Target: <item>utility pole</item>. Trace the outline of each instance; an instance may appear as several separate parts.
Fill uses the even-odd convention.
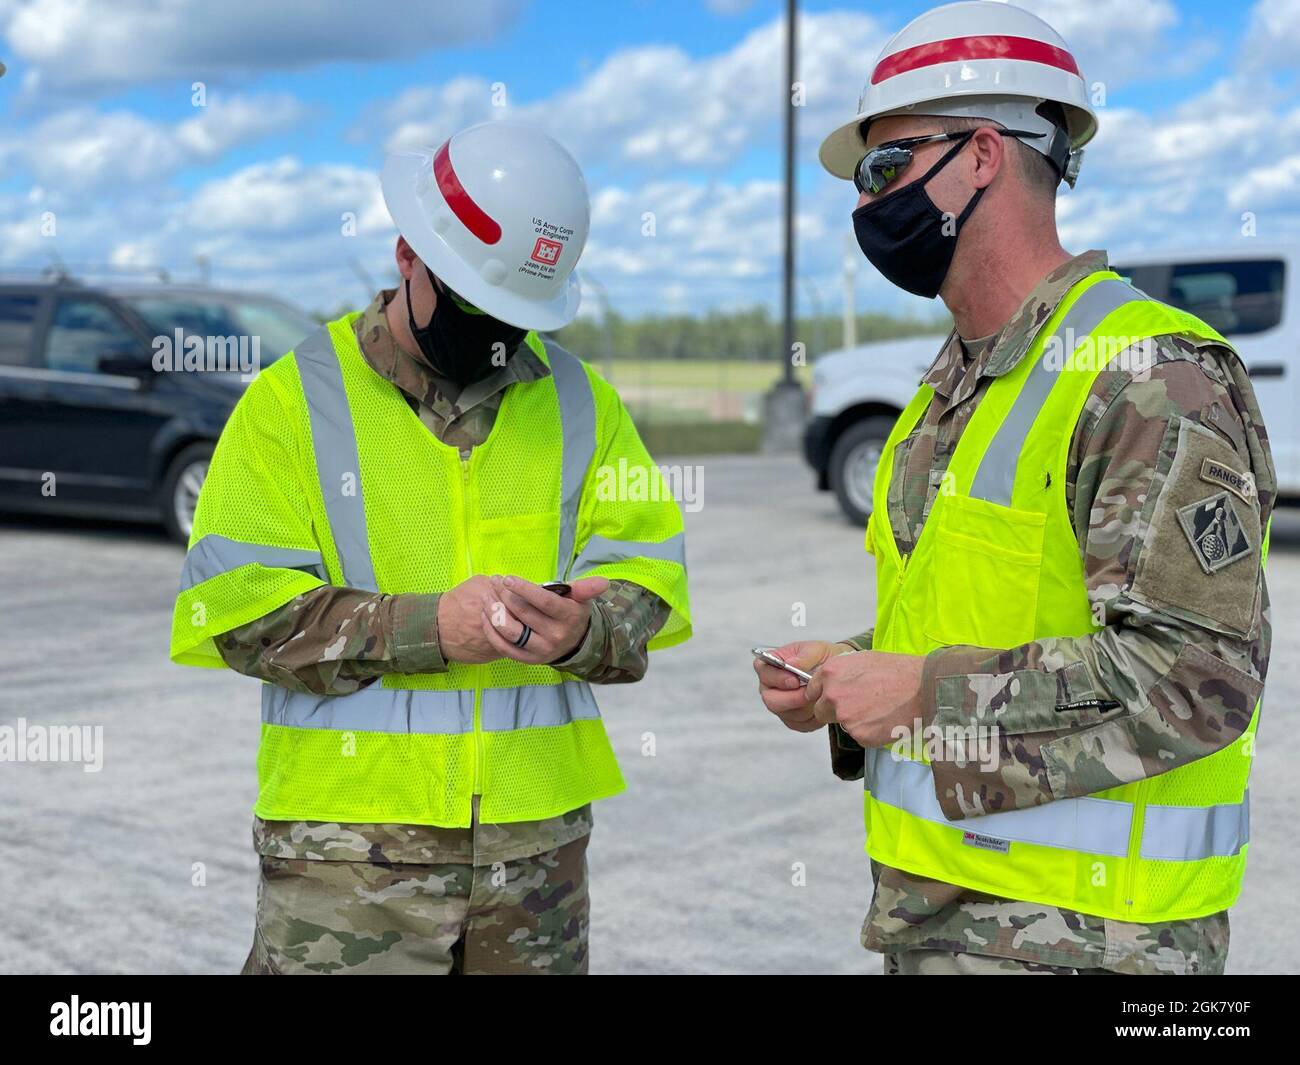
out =
[[[764,397],[765,418],[764,423],[763,450],[770,453],[794,450],[799,446],[806,414],[806,402],[802,386],[795,378],[793,360],[795,340],[795,248],[795,187],[797,0],[787,0],[785,26],[785,57],[783,95],[784,109],[784,238],[782,305],[783,322],[782,377]]]

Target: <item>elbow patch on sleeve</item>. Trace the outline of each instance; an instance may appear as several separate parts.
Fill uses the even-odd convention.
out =
[[[1162,450],[1164,470],[1158,468],[1144,507],[1142,539],[1133,572],[1131,597],[1162,612],[1215,631],[1245,637],[1255,628],[1258,610],[1261,535],[1259,506],[1250,469],[1237,452],[1216,434],[1185,418],[1170,419]]]

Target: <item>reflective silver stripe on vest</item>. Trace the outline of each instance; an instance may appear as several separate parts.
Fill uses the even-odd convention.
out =
[[[323,326],[296,347],[294,352],[308,408],[319,482],[331,532],[339,556],[345,586],[378,592],[370,553],[355,431],[342,376],[342,370],[327,327]],[[345,483],[353,494],[344,495]]]
[[[262,690],[262,720],[264,724],[302,728],[394,733],[453,734],[473,732],[474,692],[467,690],[415,690],[382,688],[376,685],[345,696],[325,696],[291,691],[265,683]]]
[[[562,726],[576,720],[598,719],[600,715],[596,701],[587,683],[580,681],[565,681],[555,685],[531,685],[512,688],[486,689],[482,692],[481,719],[483,730],[491,732],[530,728]]]
[[[250,564],[258,564],[266,567],[304,570],[326,581],[327,577],[321,554],[317,551],[282,548],[234,540],[217,534],[208,534],[197,540],[187,553],[181,575],[180,588],[182,592],[216,576]]]
[[[575,544],[578,514],[585,475],[595,453],[596,445],[595,407],[590,383],[582,362],[557,344],[547,341],[545,346],[557,393],[563,433],[563,455],[559,538],[555,579],[563,580],[567,575]]]
[[[1021,390],[982,458],[972,483],[970,495],[1006,506],[1010,505],[1018,460],[1030,431],[1068,357],[1096,328],[1107,315],[1130,301],[1148,299],[1143,293],[1122,281],[1110,279],[1093,284],[1074,302],[1051,335],[1045,340],[1043,354],[1031,369]]]
[[[684,533],[679,533],[659,542],[618,541],[594,535],[583,548],[572,569],[573,575],[579,575],[597,566],[639,558],[657,559],[675,563],[685,568]]]
[[[991,814],[959,822],[948,821],[938,802],[931,768],[918,761],[895,758],[888,749],[872,748],[866,752],[865,772],[868,789],[876,800],[924,819],[1003,840],[1122,857],[1127,855],[1133,808],[1131,803],[1087,797],[1059,800],[1031,808]],[[1249,840],[1249,793],[1241,803],[1202,807],[1174,806],[1150,804],[1145,809],[1140,857],[1153,860],[1188,861],[1236,854]]]
[[[927,820],[1002,840],[1122,857],[1127,854],[1133,807],[1131,803],[1091,798],[1064,799],[1031,808],[990,814],[959,822],[948,821],[938,802],[931,767],[918,761],[895,758],[888,749],[872,748],[866,751],[866,777],[868,789],[876,800]]]
[[[303,728],[415,734],[462,734],[474,731],[474,690],[420,690],[383,688],[375,685],[346,696],[325,696],[295,692],[265,683],[262,693],[262,721],[266,724]],[[515,688],[489,689],[482,692],[481,719],[483,731],[500,731],[565,725],[577,720],[599,719],[599,709],[588,685],[580,681],[567,681],[554,685],[528,685]]]
[[[1146,809],[1140,854],[1143,859],[1179,861],[1193,860],[1214,856],[1226,857],[1235,855],[1250,841],[1249,794],[1247,790],[1241,803],[1201,807],[1150,805]]]

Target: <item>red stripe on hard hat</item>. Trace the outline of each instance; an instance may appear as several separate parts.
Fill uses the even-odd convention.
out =
[[[449,158],[449,140],[439,148],[433,162],[434,173],[440,191],[456,216],[475,237],[487,244],[496,244],[501,238],[501,227],[479,207],[465,190],[455,172]]]
[[[913,70],[944,62],[992,59],[1013,59],[1045,64],[1081,76],[1075,60],[1067,51],[1035,39],[1006,35],[976,35],[931,42],[902,50],[880,60],[872,74],[871,83],[876,84],[891,77]]]

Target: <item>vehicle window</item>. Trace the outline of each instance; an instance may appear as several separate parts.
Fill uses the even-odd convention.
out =
[[[170,335],[179,327],[186,336],[221,337],[244,336],[257,337],[261,364],[265,366],[286,352],[316,328],[315,320],[290,306],[271,299],[236,300],[158,295],[125,300],[159,334]]]
[[[1225,262],[1181,263],[1136,267],[1130,270],[1117,267],[1116,271],[1130,277],[1133,284],[1150,295],[1194,314],[1226,336],[1258,333],[1277,326],[1282,317],[1286,265],[1280,260],[1242,260]]]
[[[15,365],[25,364],[29,354],[34,324],[41,297],[34,295],[16,295],[0,295],[0,364]]]
[[[271,301],[242,301],[237,306],[237,312],[246,332],[251,336],[259,336],[263,364],[268,363],[291,350],[318,327],[314,320],[290,307]]]
[[[108,306],[96,300],[64,298],[59,302],[47,339],[46,350],[46,365],[52,370],[98,372],[98,362],[104,355],[140,353],[143,360],[145,350],[139,339]]]

